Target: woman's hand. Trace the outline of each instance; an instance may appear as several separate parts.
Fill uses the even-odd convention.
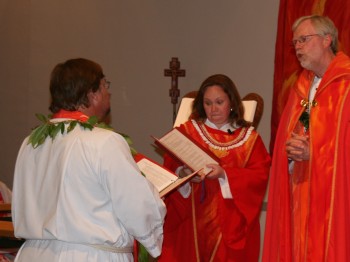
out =
[[[180,179],[181,178],[185,177],[191,174],[193,172],[186,166],[184,166],[180,171],[178,175],[179,175]],[[199,175],[197,175],[192,178],[191,178],[190,182],[196,183],[200,183],[204,178],[203,176],[203,178]]]
[[[195,183],[199,183],[205,178],[203,175],[203,177],[199,175],[196,175],[189,181]]]
[[[179,172],[178,176],[181,178],[185,177],[191,174],[192,172],[187,166],[183,166],[183,167]]]
[[[211,179],[225,178],[225,172],[223,168],[219,165],[215,164],[208,164],[207,167],[212,169],[212,171],[208,174],[204,178]]]
[[[225,178],[225,172],[223,168],[219,165],[215,164],[210,164],[206,165],[211,170],[207,175],[201,172],[197,175],[193,177],[190,181],[194,183],[199,183],[205,179],[205,178],[212,179]],[[191,174],[192,172],[190,169],[185,166],[179,173],[179,177],[184,177]]]

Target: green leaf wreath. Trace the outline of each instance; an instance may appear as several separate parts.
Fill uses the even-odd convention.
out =
[[[98,127],[114,131],[112,127],[102,122],[99,123],[96,116],[92,116],[85,122],[77,120],[69,120],[58,122],[50,122],[51,115],[45,116],[41,114],[35,114],[38,120],[41,120],[42,124],[33,129],[29,137],[28,144],[31,144],[35,148],[43,144],[45,140],[49,137],[53,140],[59,132],[62,134],[66,131],[68,133],[72,131],[78,124],[85,129],[91,130],[95,127]],[[137,154],[137,152],[132,146],[131,148],[132,143],[131,138],[127,135],[122,133],[118,133],[126,140],[130,148],[131,152],[133,156]]]

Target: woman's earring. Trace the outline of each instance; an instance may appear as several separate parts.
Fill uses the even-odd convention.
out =
[[[231,113],[233,110],[231,107],[230,109]]]

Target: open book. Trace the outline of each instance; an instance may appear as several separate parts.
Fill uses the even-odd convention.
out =
[[[219,164],[219,159],[213,154],[209,151],[205,149],[194,141],[187,135],[182,132],[178,128],[174,128],[169,132],[165,135],[159,139],[155,138],[157,144],[159,145],[167,151],[193,171],[198,170],[202,170],[198,173],[207,175],[212,170],[205,165],[209,164]]]
[[[158,189],[160,197],[164,196],[178,187],[189,180],[196,175],[199,171],[196,171],[186,177],[180,178],[175,174],[162,166],[147,158],[142,156],[135,160],[140,170],[151,183]]]

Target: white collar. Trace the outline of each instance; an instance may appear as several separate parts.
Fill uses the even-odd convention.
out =
[[[233,131],[237,129],[239,127],[235,127],[229,123],[224,124],[221,128],[219,128],[207,118],[204,123],[206,125],[214,129],[223,131],[227,132],[229,130]]]

